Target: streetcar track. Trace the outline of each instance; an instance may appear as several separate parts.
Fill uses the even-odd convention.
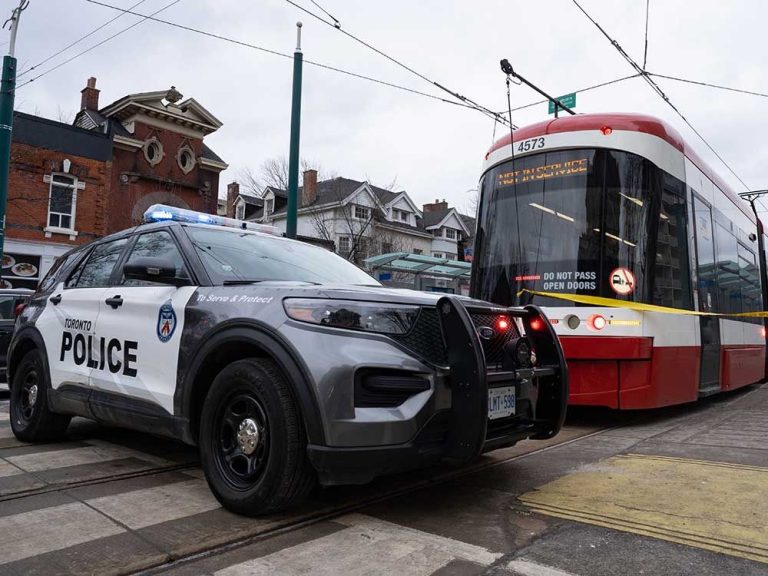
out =
[[[215,556],[290,532],[298,530],[354,512],[368,506],[388,501],[430,487],[442,485],[465,476],[498,467],[525,458],[536,455],[623,427],[625,424],[605,428],[528,452],[471,466],[447,470],[431,478],[420,480],[397,489],[361,498],[353,502],[339,505],[331,509],[308,514],[293,520],[289,519],[258,534],[236,538],[227,543],[206,548],[194,553],[182,556],[144,568],[132,573],[144,576],[152,576],[166,570],[181,567],[196,561]]]

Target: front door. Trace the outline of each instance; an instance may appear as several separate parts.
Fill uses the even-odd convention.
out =
[[[95,395],[92,400],[99,402],[99,392],[121,395],[136,402],[136,408],[152,411],[159,408],[172,415],[176,382],[179,347],[187,302],[195,290],[180,251],[169,230],[156,230],[139,235],[130,250],[125,262],[142,257],[155,257],[172,261],[175,265],[177,278],[189,279],[189,285],[180,287],[164,284],[126,280],[120,273],[114,276],[115,281],[105,294],[97,324],[97,331],[104,342],[105,356],[104,369],[92,371],[91,380]]]
[[[700,198],[694,194],[693,198],[697,267],[697,287],[699,312],[713,312],[719,309],[717,301],[717,284],[713,220],[710,206]],[[706,395],[720,391],[720,331],[719,318],[712,316],[699,316],[701,339],[701,365],[699,391],[699,395]]]

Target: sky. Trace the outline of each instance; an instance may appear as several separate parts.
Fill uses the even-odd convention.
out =
[[[127,14],[48,62],[40,62],[115,17],[120,12],[82,0],[31,0],[20,24],[16,50],[20,73],[15,108],[25,112],[70,121],[79,109],[80,92],[89,76],[97,77],[101,107],[127,94],[167,89],[172,85],[210,110],[224,125],[205,142],[231,166],[221,176],[220,193],[247,168],[257,170],[266,159],[288,156],[293,60],[146,20],[81,56],[76,55],[142,19]],[[425,77],[498,112],[507,110],[506,85],[498,60],[507,58],[516,71],[555,97],[635,73],[629,64],[571,0],[420,0],[314,0],[346,30]],[[418,205],[440,198],[467,212],[479,178],[485,151],[508,130],[480,112],[305,63],[304,67],[301,128],[301,156],[335,174],[407,191]],[[641,65],[644,59],[646,14],[648,8],[647,67],[649,72],[768,93],[764,41],[768,4],[762,0],[663,0],[578,0],[584,9]],[[147,15],[173,4],[156,17],[290,55],[296,46],[296,21],[302,21],[303,58],[455,101],[430,83],[283,0],[143,0],[134,10]],[[768,120],[765,97],[741,94],[656,78],[667,96],[750,189],[767,188]],[[576,112],[634,112],[655,115],[671,123],[738,193],[746,188],[641,78],[577,94]],[[546,103],[511,113],[513,122],[520,126],[548,119]],[[511,85],[512,108],[538,101],[540,97],[525,85]],[[328,20],[313,0],[293,0],[297,4]],[[99,0],[127,9],[140,0]],[[0,14],[4,18],[19,1],[2,0]],[[8,29],[0,37],[0,51],[7,51]],[[75,56],[56,70],[45,71]]]

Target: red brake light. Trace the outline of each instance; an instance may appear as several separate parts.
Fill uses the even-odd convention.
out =
[[[506,331],[509,327],[510,323],[508,318],[504,317],[500,317],[497,321],[497,327],[499,330]]]
[[[16,317],[20,316],[25,308],[26,308],[27,304],[22,302],[22,303],[17,304],[14,311],[15,313],[15,317]]]
[[[544,325],[542,320],[540,319],[542,318],[535,318],[530,321],[529,325],[532,330],[537,331],[542,329]]]
[[[611,134],[612,134],[612,128],[608,126],[604,126],[599,130],[601,131],[603,135],[607,136]]]

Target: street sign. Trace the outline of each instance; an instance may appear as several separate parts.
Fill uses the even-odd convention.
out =
[[[570,108],[574,108],[576,105],[576,93],[571,93],[558,97],[557,100],[564,106]],[[548,113],[552,115],[555,111],[555,106],[553,101],[549,101],[548,106]]]

